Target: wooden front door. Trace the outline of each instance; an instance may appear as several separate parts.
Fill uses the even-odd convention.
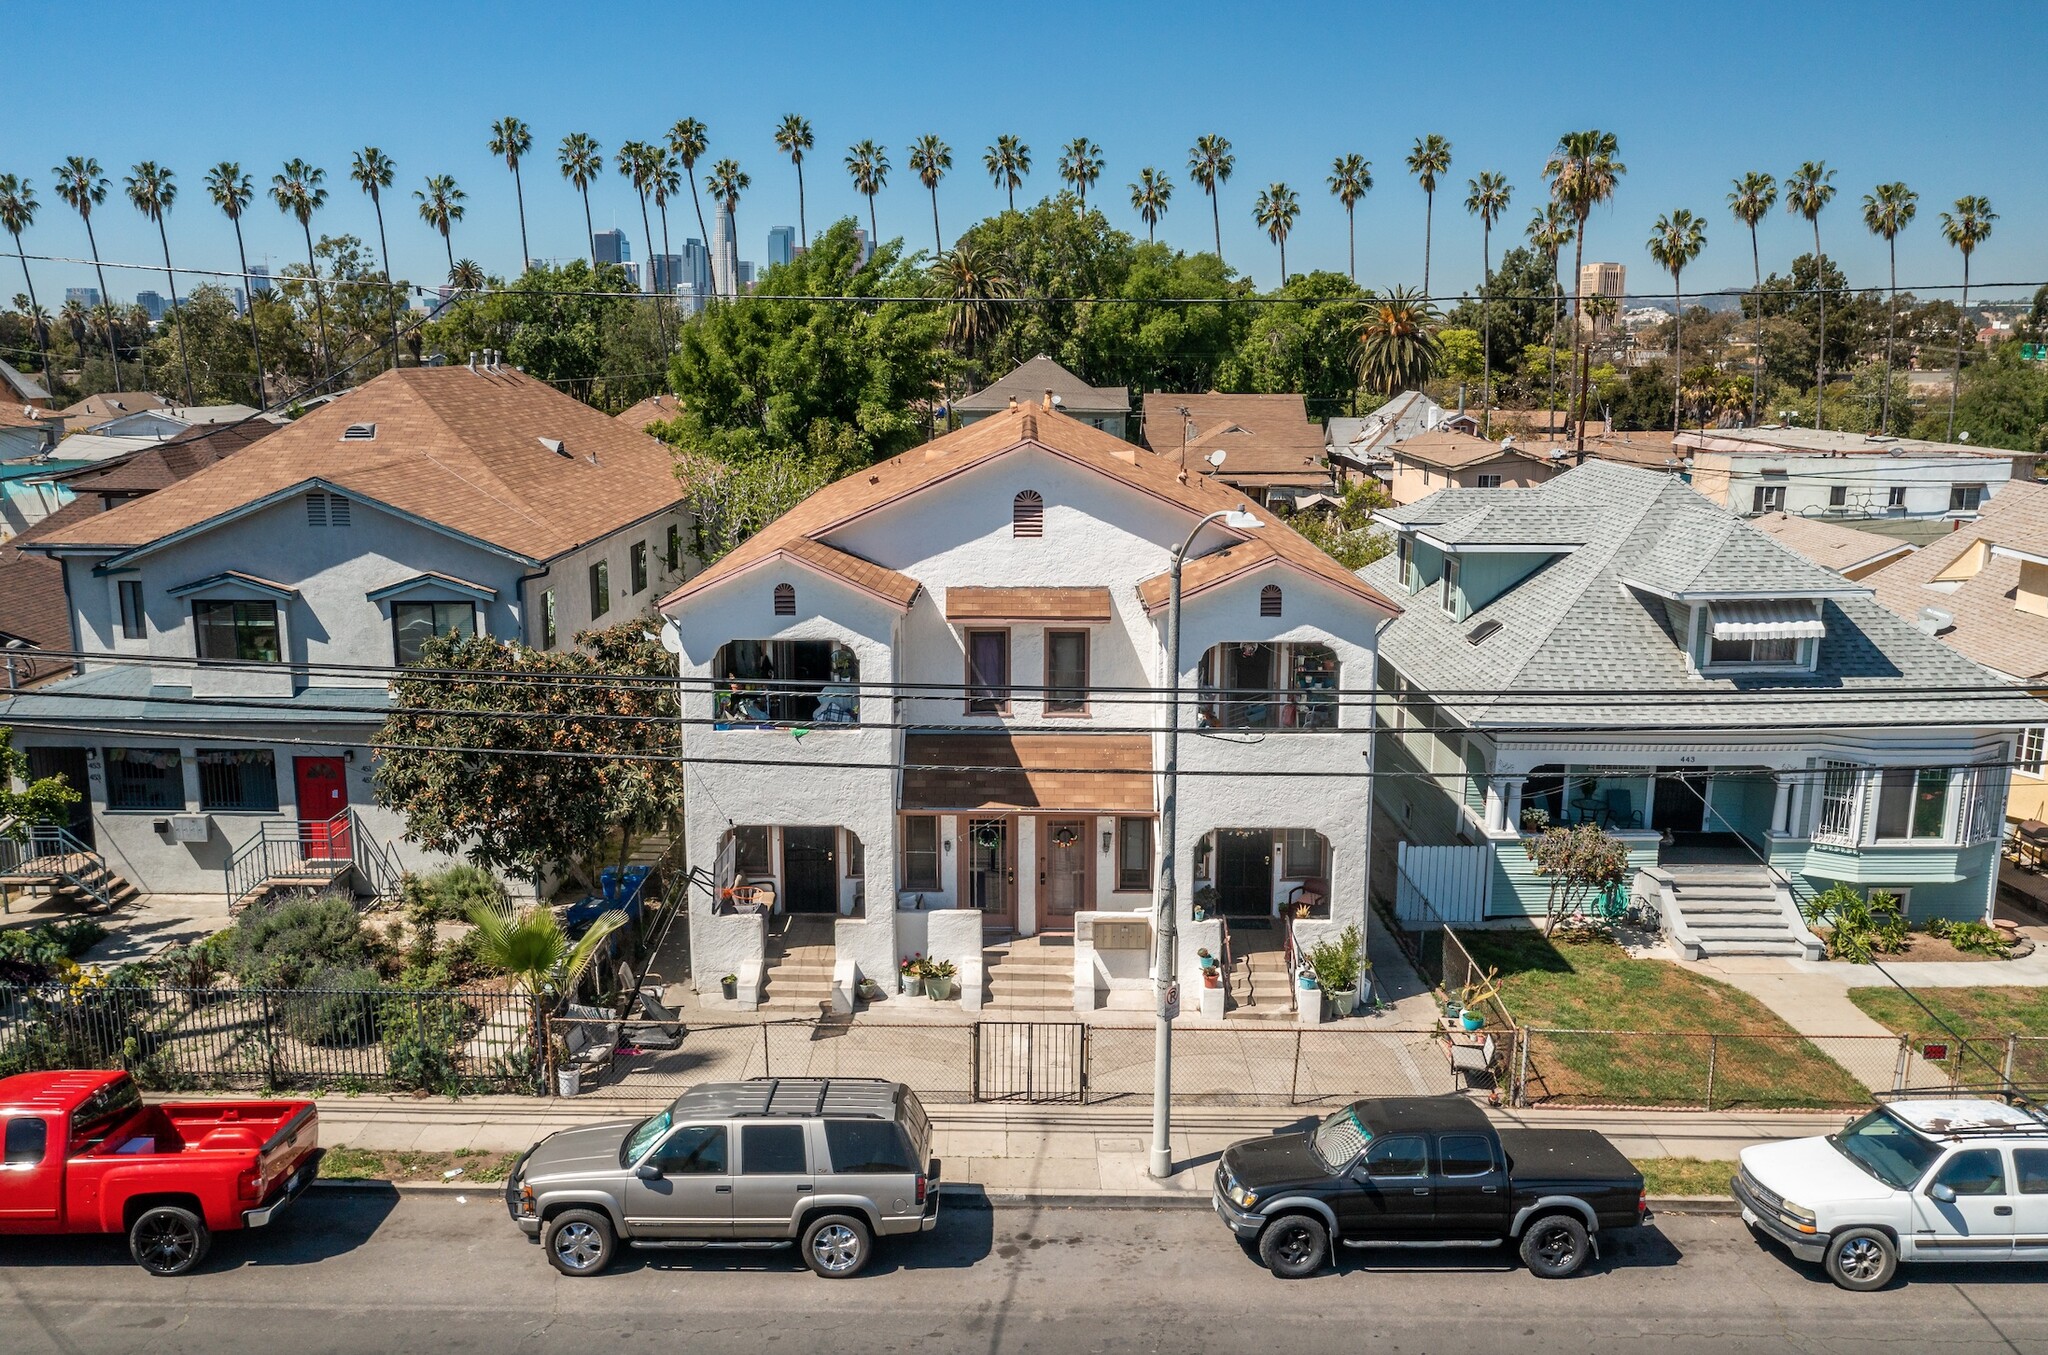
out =
[[[783,907],[789,913],[833,914],[837,912],[836,830],[829,827],[787,827],[782,830],[783,848]]]
[[[965,905],[981,910],[987,924],[1003,927],[1014,927],[1014,896],[1015,892],[1014,837],[1011,821],[1006,818],[974,818],[967,820],[967,844],[963,856]]]
[[[1074,914],[1091,906],[1092,858],[1088,847],[1092,820],[1080,818],[1041,819],[1040,866],[1039,882],[1045,905],[1046,925],[1057,928],[1069,927]]]
[[[348,806],[348,798],[345,760],[339,757],[295,757],[294,762],[295,797],[302,849],[308,859],[338,859],[352,856],[352,843],[348,821],[341,817]]]
[[[1273,915],[1272,833],[1258,830],[1218,830],[1216,834],[1216,867],[1219,910],[1226,917],[1264,917]]]

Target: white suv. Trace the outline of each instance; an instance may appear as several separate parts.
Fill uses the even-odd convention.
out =
[[[1781,1243],[1802,1261],[1821,1262],[1837,1285],[1855,1291],[1879,1290],[1892,1279],[1900,1262],[2048,1260],[2048,1117],[2031,1107],[1984,1099],[1901,1099],[1885,1103],[1831,1135],[1755,1146],[1743,1150],[1733,1189],[1746,1224]]]

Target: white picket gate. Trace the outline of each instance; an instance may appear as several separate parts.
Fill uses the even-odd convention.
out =
[[[1403,842],[1397,844],[1397,886],[1396,915],[1403,925],[1414,930],[1445,924],[1480,922],[1486,915],[1493,875],[1492,847],[1488,846],[1419,846]]]

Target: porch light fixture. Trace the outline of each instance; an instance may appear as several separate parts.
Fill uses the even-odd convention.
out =
[[[1101,850],[1104,855],[1109,855],[1113,849],[1113,830],[1104,830],[1101,834]]]

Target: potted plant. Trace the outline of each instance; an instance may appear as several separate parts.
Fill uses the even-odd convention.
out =
[[[1205,971],[1214,970],[1217,965],[1216,957],[1205,947],[1197,950],[1197,959],[1199,967]]]
[[[875,980],[862,976],[857,985],[857,993],[860,1000],[869,1003],[880,1001],[883,997],[883,991],[881,987]]]
[[[719,980],[722,998],[729,1001],[736,1001],[738,995],[737,991],[738,977],[735,973],[726,973]]]
[[[1205,921],[1218,903],[1218,891],[1213,884],[1204,884],[1195,890],[1193,896],[1193,921]]]
[[[924,986],[923,955],[919,952],[902,958],[899,963],[899,973],[903,992],[910,996],[922,995]]]
[[[582,1069],[571,1062],[571,1054],[566,1040],[558,1036],[551,1039],[550,1048],[555,1070],[557,1090],[561,1097],[567,1098],[579,1095]]]
[[[1322,940],[1309,948],[1305,959],[1335,1016],[1349,1016],[1358,1006],[1363,950],[1359,929],[1352,925],[1334,938]]]
[[[922,974],[927,995],[934,1001],[943,1001],[952,998],[956,968],[952,962],[927,958],[922,965]]]

